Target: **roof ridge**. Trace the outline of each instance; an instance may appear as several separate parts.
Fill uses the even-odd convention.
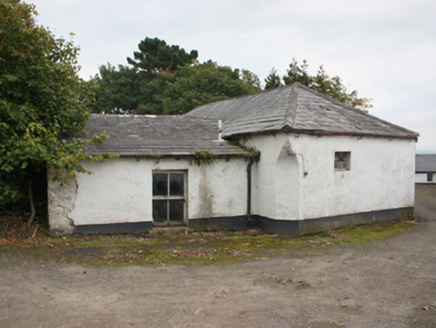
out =
[[[275,92],[279,89],[291,88],[294,84],[299,83],[297,82],[291,85],[286,85],[271,89],[265,90],[264,90],[250,94],[233,97],[214,101],[197,107],[184,114],[180,115],[183,116],[191,116],[192,113],[206,106],[221,102],[231,101],[244,98],[246,97],[250,97],[271,92]]]
[[[354,107],[351,106],[338,100],[327,95],[315,89],[303,84],[299,82],[295,82],[292,86],[296,85],[295,86],[305,90],[323,98],[337,105],[339,105],[348,109],[351,110],[359,112],[363,114],[369,114],[364,111],[358,108]]]
[[[223,136],[278,131],[287,132],[298,131],[309,134],[350,135],[357,135],[377,137],[417,139],[419,134],[369,114],[359,109],[345,104],[303,84],[297,82],[290,85],[268,90],[258,93],[219,101],[201,106],[186,114],[191,117],[213,117],[224,120]]]
[[[287,112],[285,113],[285,117],[284,121],[282,125],[282,129],[290,128],[291,130],[294,126],[294,125],[297,113],[298,96],[299,96],[297,91],[296,90],[297,87],[301,84],[297,82],[291,85],[290,86],[290,91],[288,103],[287,108]],[[293,99],[295,96],[295,100]]]

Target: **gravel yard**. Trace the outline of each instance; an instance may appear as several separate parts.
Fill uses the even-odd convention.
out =
[[[418,185],[416,189],[416,216],[422,218],[419,224],[396,236],[359,247],[353,246],[309,251],[295,256],[279,256],[223,266],[211,265],[190,267],[169,265],[152,267],[138,266],[108,267],[84,266],[9,254],[0,255],[0,327],[264,327],[436,327],[436,185]]]

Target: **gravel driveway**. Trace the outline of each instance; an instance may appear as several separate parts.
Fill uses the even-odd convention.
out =
[[[423,218],[420,224],[395,237],[361,247],[338,248],[320,252],[311,252],[300,258],[277,258],[226,266],[209,266],[188,268],[177,266],[151,268],[134,266],[118,268],[93,268],[49,262],[44,263],[32,258],[19,258],[6,255],[0,256],[0,327],[262,327],[436,327],[436,185],[428,186],[419,185],[416,189],[416,214]]]

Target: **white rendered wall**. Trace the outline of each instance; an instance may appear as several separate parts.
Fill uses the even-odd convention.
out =
[[[249,140],[247,146],[253,147],[261,152],[260,161],[253,166],[252,179],[253,183],[252,194],[252,214],[260,215],[266,217],[281,220],[297,220],[299,216],[299,175],[302,173],[296,156],[290,156],[288,152],[290,144],[287,138],[286,134],[278,134],[274,136],[270,135],[256,136]]]
[[[282,133],[275,136],[269,135],[252,137],[248,142],[249,146],[255,147],[262,152],[260,163],[256,166],[255,185],[253,196],[253,213],[272,218],[283,220],[299,220],[406,207],[414,207],[414,166],[415,142],[406,140],[375,138],[361,138],[342,136],[315,136],[286,134]],[[347,171],[334,171],[334,154],[338,151],[351,151],[351,169]],[[288,148],[291,160],[286,164],[280,165],[280,156],[284,156],[283,148]]]
[[[299,220],[406,207],[412,207],[414,203],[414,175],[415,142],[407,140],[372,138],[359,138],[342,136],[326,136],[320,137],[279,133],[275,135],[254,136],[246,143],[262,152],[260,161],[252,166],[252,213],[279,220]],[[220,160],[214,165],[191,165],[189,160],[120,158],[99,163],[84,163],[85,167],[94,174],[80,174],[68,185],[61,186],[55,182],[49,182],[49,213],[51,229],[70,231],[73,225],[82,225],[152,221],[152,170],[181,170],[187,172],[187,219],[194,219],[245,215],[247,195],[247,161],[242,159]],[[351,169],[347,171],[334,171],[334,151],[351,151]]]
[[[354,137],[339,136],[329,137],[317,137],[300,135],[300,139],[290,136],[290,141],[294,140],[296,152],[303,154],[305,160],[307,177],[300,177],[301,186],[300,199],[300,215],[301,219],[383,210],[414,206],[414,185],[415,141],[406,140],[377,138],[366,138],[358,139]],[[334,153],[338,151],[351,151],[351,168],[347,171],[334,171]]]
[[[427,173],[416,173],[415,176],[415,182],[418,183],[428,183],[427,178]]]
[[[219,160],[213,165],[203,164],[199,166],[187,160],[163,159],[158,160],[127,158],[120,158],[96,163],[83,163],[84,167],[92,172],[92,175],[82,174],[77,175],[73,189],[67,186],[62,187],[57,183],[51,182],[49,201],[52,205],[49,209],[50,223],[52,229],[52,222],[58,222],[59,228],[66,225],[87,225],[152,221],[152,170],[176,170],[185,171],[187,175],[187,218],[205,218],[242,215],[246,214],[247,181],[246,174],[247,161],[243,159]],[[59,199],[65,199],[64,193],[70,193],[77,189],[75,196],[69,196],[68,211],[58,211],[50,210],[59,207],[57,203]]]
[[[431,179],[433,180],[429,181],[427,180],[428,178],[428,174],[426,173],[416,173],[415,176],[415,183],[427,183],[431,184],[436,182],[436,173],[433,173]]]

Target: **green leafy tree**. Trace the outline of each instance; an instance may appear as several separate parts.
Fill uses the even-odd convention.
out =
[[[307,86],[310,86],[312,77],[310,76],[309,75],[307,71],[308,67],[306,60],[303,60],[303,64],[299,65],[297,61],[294,58],[289,66],[289,70],[288,68],[287,73],[283,78],[285,84],[288,85],[298,82]]]
[[[127,57],[128,63],[134,67],[130,68],[120,65],[117,69],[109,64],[100,68],[100,74],[91,82],[97,85],[96,100],[92,106],[94,112],[148,114],[182,114],[198,106],[209,102],[261,91],[259,78],[248,70],[231,69],[230,67],[220,66],[210,61],[201,64],[197,62],[198,52],[193,50],[189,53],[178,46],[168,44],[164,41],[157,38],[145,38],[138,46],[140,51],[134,52],[134,59]]]
[[[128,63],[132,66],[126,66],[120,65],[116,67],[109,64],[101,66],[99,74],[89,82],[95,86],[96,97],[91,106],[92,112],[99,113],[103,112],[108,113],[162,114],[163,111],[162,96],[168,84],[173,82],[175,77],[175,73],[179,66],[191,65],[197,61],[198,53],[195,49],[188,53],[183,49],[175,45],[169,45],[163,40],[147,37],[138,44],[139,51],[134,51],[134,58],[127,58]]]
[[[324,70],[323,66],[320,66],[316,76],[311,77],[310,87],[319,91],[330,97],[340,101],[352,107],[363,109],[370,108],[372,107],[371,103],[371,99],[365,98],[359,98],[356,90],[349,92],[342,82],[341,78],[337,76],[330,77]]]
[[[254,74],[247,70],[234,69],[224,66],[220,66],[210,61],[197,65],[180,67],[176,72],[174,83],[168,84],[163,96],[163,114],[183,114],[199,106],[212,102],[224,99],[251,94],[261,91],[259,79]]]
[[[149,38],[148,37],[141,41],[138,46],[139,50],[134,52],[134,59],[128,57],[127,60],[129,64],[141,71],[141,73],[149,79],[160,72],[169,70],[170,71],[176,71],[179,66],[184,66],[187,64],[191,64],[195,62],[198,56],[198,52],[196,50],[192,50],[189,54],[183,49],[176,45],[169,46],[164,40]]]
[[[167,90],[174,81],[175,79],[176,72],[168,70],[161,70],[156,73],[154,78],[146,82],[141,85],[140,91],[145,100],[140,103],[135,111],[135,114],[143,114],[162,115],[164,112],[163,101],[164,95],[168,92]]]
[[[257,75],[250,71],[245,69],[242,69],[241,72],[241,79],[247,87],[251,88],[253,92],[257,92],[261,91],[261,84],[259,79]]]
[[[78,49],[70,42],[55,38],[46,28],[39,26],[35,23],[36,12],[34,6],[24,3],[19,0],[0,0],[0,163],[0,206],[21,200],[31,190],[31,180],[40,172],[50,169],[56,169],[56,179],[61,180],[65,177],[62,171],[69,175],[85,171],[79,162],[83,159],[96,159],[84,153],[85,144],[93,142],[102,142],[106,136],[95,137],[89,140],[79,139],[66,142],[65,138],[82,130],[85,126],[89,114],[87,110],[88,100],[91,94],[90,87],[77,76],[78,69],[76,58]],[[33,204],[31,201],[32,214],[34,214]]]
[[[308,74],[308,64],[306,60],[303,60],[303,64],[299,65],[297,61],[293,59],[285,76],[283,76],[283,81],[285,85],[290,85],[296,82],[301,83],[326,95],[353,107],[363,109],[372,107],[371,103],[371,99],[365,98],[359,98],[356,90],[349,92],[346,86],[342,82],[341,78],[337,76],[330,77],[324,70],[323,66],[319,67],[317,74],[313,76]],[[265,80],[266,84],[265,89],[271,89],[282,86],[280,78],[274,68]]]
[[[91,112],[98,113],[116,114],[127,113],[135,111],[141,102],[143,102],[146,97],[141,93],[141,89],[144,82],[141,78],[136,68],[132,68],[127,66],[119,65],[118,69],[110,64],[100,66],[99,74],[89,82],[95,87],[95,99],[90,106]]]
[[[281,78],[277,73],[276,69],[274,68],[273,68],[270,73],[265,80],[265,90],[267,90],[277,88],[283,86],[283,83],[281,82]]]

